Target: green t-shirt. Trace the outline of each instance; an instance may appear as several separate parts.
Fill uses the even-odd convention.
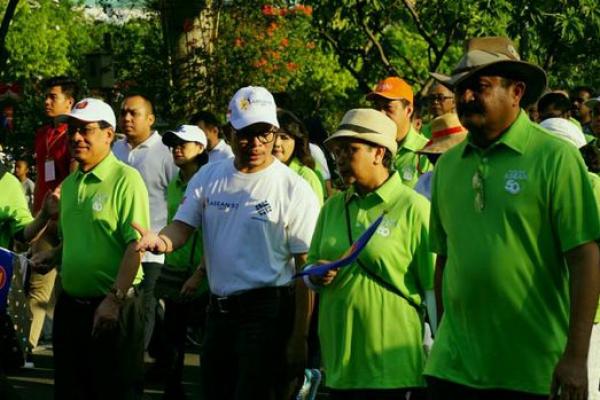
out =
[[[598,209],[600,210],[600,178],[599,176],[595,174],[590,172],[589,176],[595,196]],[[599,300],[599,305],[594,319],[594,323],[600,323],[600,298]]]
[[[319,319],[319,333],[323,361],[327,376],[327,386],[338,389],[366,389],[416,387],[425,385],[422,375],[425,359],[422,343],[423,333],[421,315],[405,299],[384,288],[367,275],[356,262],[355,263],[339,270],[332,284],[320,290]],[[355,193],[353,187],[330,198],[321,210],[308,255],[308,262],[313,263],[320,259],[331,260],[339,258],[350,246],[345,217],[345,203],[347,200],[354,241],[383,211],[387,212],[382,223],[360,256],[360,260],[370,269],[419,304],[424,300],[424,291],[432,288],[433,272],[433,254],[428,251],[428,231],[429,205],[426,199],[402,184],[398,174],[394,173],[380,188],[362,197]]]
[[[316,172],[306,166],[301,164],[297,158],[293,158],[288,167],[291,169],[307,181],[317,196],[320,205],[322,206],[324,201],[324,188],[323,183],[320,179]]]
[[[139,234],[130,224],[135,221],[145,228],[149,228],[149,203],[147,190],[139,173],[133,168],[119,161],[111,153],[90,171],[84,173],[79,169],[70,174],[63,182],[61,192],[60,224],[63,240],[63,247],[61,277],[64,290],[71,296],[84,297],[92,297],[105,295],[114,283],[126,248],[130,242],[139,239]],[[143,273],[140,267],[133,284],[141,283]]]
[[[10,245],[11,240],[15,234],[22,229],[33,220],[21,184],[17,178],[10,173],[6,172],[0,180],[0,192],[4,194],[0,196],[0,246],[6,248]]]
[[[586,168],[577,150],[560,139],[547,134],[540,126],[531,122],[522,110],[520,115],[498,141],[485,150],[477,148],[468,140],[449,150],[438,161],[434,172],[430,232],[433,252],[447,256],[443,279],[443,299],[445,310],[426,369],[425,374],[478,388],[499,388],[545,395],[549,393],[552,372],[564,350],[569,322],[569,272],[563,253],[578,246],[600,238],[600,222],[589,215],[598,215],[598,210]]]
[[[200,229],[196,229],[194,233],[183,246],[171,253],[168,253],[165,257],[165,267],[177,269],[189,269],[192,273],[200,263],[203,255],[203,241]],[[184,197],[187,186],[187,182],[184,183],[180,178],[181,171],[168,185],[167,190],[168,224],[172,221]],[[207,279],[203,279],[202,283],[198,289],[198,293],[202,293],[208,291],[208,284]],[[192,248],[195,247],[194,253],[192,259]]]
[[[426,156],[415,153],[424,147],[428,143],[428,139],[416,131],[412,125],[406,137],[399,143],[397,153],[394,162],[395,168],[404,184],[412,188],[416,185],[419,176],[426,172],[430,171],[433,167]]]

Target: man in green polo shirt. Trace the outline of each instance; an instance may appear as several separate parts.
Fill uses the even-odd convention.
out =
[[[460,121],[469,131],[468,139],[445,153],[437,162],[434,174],[430,228],[432,249],[437,253],[436,288],[442,318],[425,372],[433,399],[475,399],[484,398],[521,399],[548,399],[548,395],[565,399],[587,399],[587,354],[600,283],[599,252],[595,240],[600,239],[600,225],[597,207],[585,166],[576,149],[547,133],[538,125],[531,122],[522,108],[536,101],[546,86],[546,73],[535,65],[521,61],[510,39],[499,37],[469,39],[463,56],[451,77],[433,73],[434,78],[454,89]]]
[[[420,175],[433,169],[426,157],[420,155],[416,152],[423,148],[429,140],[417,132],[412,125],[411,118],[413,111],[413,92],[411,87],[403,80],[397,77],[388,77],[378,83],[375,89],[367,97],[373,108],[382,112],[394,121],[397,127],[396,140],[398,144],[398,150],[394,160],[394,167],[398,172],[403,183],[412,188],[415,186]]]
[[[133,287],[143,279],[140,266],[141,254],[134,249],[138,235],[130,225],[134,221],[149,225],[148,195],[141,177],[136,170],[117,160],[110,151],[115,133],[115,116],[109,105],[97,99],[90,98],[79,101],[68,115],[68,137],[71,154],[79,163],[79,168],[66,178],[61,188],[60,227],[62,238],[61,278],[63,290],[58,299],[55,311],[53,342],[55,374],[55,398],[60,399],[141,399],[143,371],[143,325],[141,301]]]

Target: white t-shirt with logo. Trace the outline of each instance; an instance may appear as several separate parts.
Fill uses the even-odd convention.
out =
[[[174,218],[193,227],[202,227],[204,251],[210,288],[212,293],[219,296],[225,296],[256,288],[288,285],[295,271],[293,255],[308,252],[320,207],[317,197],[306,181],[276,159],[265,169],[255,173],[243,173],[237,170],[231,160],[207,164],[190,181],[183,201]]]

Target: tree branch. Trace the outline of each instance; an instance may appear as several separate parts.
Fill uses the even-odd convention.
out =
[[[437,45],[433,39],[427,32],[411,0],[402,0],[405,7],[409,12],[415,24],[416,28],[419,33],[427,43],[432,50],[437,54],[440,52]]]

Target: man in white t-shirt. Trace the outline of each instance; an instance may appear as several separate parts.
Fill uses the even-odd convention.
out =
[[[125,97],[121,106],[119,121],[126,138],[114,143],[112,151],[116,158],[139,171],[148,190],[151,226],[153,230],[158,230],[167,224],[167,204],[166,197],[168,184],[176,176],[178,169],[174,163],[171,152],[167,146],[163,144],[160,134],[152,129],[155,119],[152,103],[148,98],[140,94],[130,94]],[[144,344],[147,349],[151,339],[157,314],[157,301],[154,295],[154,287],[164,261],[164,255],[158,255],[148,252],[143,255],[142,266],[144,273],[144,279],[141,285],[144,305]]]
[[[207,139],[207,146],[209,162],[219,161],[225,159],[233,158],[234,156],[232,149],[221,136],[220,131],[220,125],[218,120],[215,115],[207,111],[200,111],[192,116],[190,122],[195,125],[196,125],[205,132]]]
[[[304,264],[319,210],[318,201],[309,184],[272,156],[274,133],[279,127],[273,96],[263,87],[244,87],[235,94],[229,105],[229,118],[233,130],[232,147],[236,158],[206,165],[190,181],[185,197],[172,223],[163,229],[158,235],[140,228],[141,238],[138,245],[139,251],[169,252],[182,245],[197,227],[202,227],[206,271],[211,292],[201,367],[206,400],[249,399],[291,399],[294,378],[303,376],[306,353],[306,337],[312,301],[308,292],[301,282],[292,283],[291,279],[296,269]],[[183,292],[191,291],[203,273],[201,267],[184,286]]]

